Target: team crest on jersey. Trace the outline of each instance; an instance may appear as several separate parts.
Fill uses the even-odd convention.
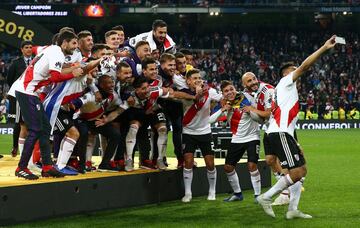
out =
[[[66,55],[68,56],[65,56],[65,60],[68,62],[72,61],[71,60],[71,56],[70,55]]]
[[[63,121],[67,126],[69,123],[68,119],[64,119]]]
[[[62,63],[60,62],[56,62],[55,65],[56,68],[61,69],[62,67]]]
[[[38,105],[37,103],[36,107],[38,111],[40,111],[40,107],[41,108],[39,103]]]

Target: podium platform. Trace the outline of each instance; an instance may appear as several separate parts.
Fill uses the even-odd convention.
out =
[[[34,181],[30,181],[18,178],[14,173],[19,159],[6,156],[0,160],[0,225],[5,225],[37,220],[41,218],[49,218],[103,210],[136,206],[158,203],[175,200],[180,200],[184,193],[182,170],[176,168],[177,162],[176,158],[168,158],[169,167],[166,171],[137,169],[132,172],[92,172],[75,176],[67,176],[63,178],[41,178]],[[192,189],[194,197],[208,194],[208,186],[205,164],[203,158],[195,158],[198,165],[194,170]],[[215,164],[217,168],[217,193],[230,193],[231,189],[223,169],[225,159],[215,159]],[[241,186],[243,190],[252,188],[249,172],[247,171],[246,160],[241,160],[236,168],[239,176]],[[271,172],[262,159],[258,164],[261,175],[262,186],[268,188],[271,184]],[[100,161],[101,157],[95,157],[94,160],[97,165]],[[138,167],[137,162],[134,167]]]

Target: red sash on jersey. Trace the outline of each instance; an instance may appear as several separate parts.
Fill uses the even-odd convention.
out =
[[[202,98],[197,102],[192,105],[185,114],[183,118],[183,126],[185,126],[191,122],[197,113],[205,104],[209,96],[209,94],[207,91]]]
[[[233,135],[235,135],[237,133],[238,125],[242,117],[243,111],[241,111],[238,109],[234,109],[230,123],[230,128]]]
[[[150,96],[147,100],[145,107],[145,110],[150,110],[155,104],[159,96],[160,92],[160,90],[158,89],[154,91],[152,91],[150,92]]]

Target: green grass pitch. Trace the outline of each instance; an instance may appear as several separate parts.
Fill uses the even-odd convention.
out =
[[[359,129],[350,129],[348,130],[302,130],[298,131],[299,140],[304,149],[308,168],[308,174],[304,183],[305,191],[302,195],[299,207],[302,211],[311,214],[314,218],[310,220],[298,220],[286,221],[284,217],[287,206],[274,207],[277,218],[273,219],[265,215],[259,205],[253,203],[252,191],[244,191],[245,200],[240,202],[225,203],[221,201],[228,195],[222,194],[217,195],[217,200],[213,202],[207,202],[205,196],[195,198],[190,204],[182,204],[180,200],[153,205],[91,213],[63,218],[59,218],[20,225],[16,227],[138,227],[252,227],[360,227],[360,179],[359,162],[360,156]],[[4,153],[9,151],[11,141],[9,136],[0,135],[0,152]]]

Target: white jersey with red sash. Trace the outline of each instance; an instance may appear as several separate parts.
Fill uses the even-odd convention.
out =
[[[146,111],[151,111],[149,110],[155,111],[160,108],[160,107],[157,102],[158,98],[167,98],[169,97],[169,93],[164,94],[164,92],[161,86],[162,84],[162,82],[161,77],[158,77],[158,78],[150,83],[150,93],[148,98],[141,100],[135,95],[133,95],[135,102],[134,107],[137,108],[142,108]]]
[[[32,60],[30,65],[26,69],[22,76],[18,79],[21,83],[20,87],[16,88],[16,91],[35,96],[38,96],[38,91],[41,87],[50,85],[51,81],[48,79],[51,77],[50,72],[52,71],[61,72],[62,66],[65,60],[65,57],[60,47],[56,45],[53,45],[46,48]]]
[[[83,105],[81,106],[80,111],[80,118],[89,121],[93,121],[101,117],[106,111],[113,110],[118,107],[122,105],[121,99],[120,99],[118,95],[114,92],[104,99],[100,103],[96,102],[95,96],[93,92],[89,92],[85,94],[79,99],[81,100]]]
[[[150,89],[150,93],[149,98],[148,98],[146,103],[145,104],[145,111],[155,111],[159,109],[160,107],[157,102],[158,98],[167,98],[169,97],[169,93],[164,94],[164,92],[162,88],[157,86],[151,86]]]
[[[260,133],[259,124],[251,118],[250,114],[242,111],[241,109],[246,105],[251,105],[255,106],[255,100],[252,96],[247,93],[242,93],[241,100],[238,106],[233,107],[233,108],[228,114],[228,121],[230,122],[230,126],[232,134],[232,138],[231,143],[244,143],[249,142],[255,140],[260,140]]]
[[[182,100],[184,109],[183,126],[183,133],[193,135],[202,135],[211,133],[211,129],[209,121],[211,101],[221,101],[222,95],[218,93],[215,89],[209,88],[207,92],[203,96],[200,100],[195,102],[187,100]]]
[[[255,100],[255,108],[261,111],[265,111],[267,109],[271,109],[272,100],[274,93],[275,90],[273,86],[267,83],[261,82],[260,81],[259,87],[257,92],[254,96]],[[267,129],[269,125],[269,121],[267,120],[266,119],[264,125],[266,126],[266,130]]]
[[[296,86],[296,82],[293,81],[293,73],[291,73],[281,79],[276,87],[272,103],[272,114],[269,121],[270,123],[267,133],[280,132],[286,132],[294,137],[294,132],[296,123],[298,118],[297,115],[299,111],[299,107],[298,92]]]

